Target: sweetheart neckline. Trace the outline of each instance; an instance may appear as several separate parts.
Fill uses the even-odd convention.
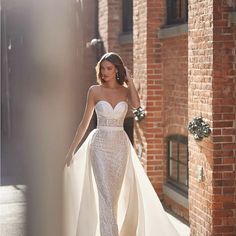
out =
[[[105,100],[98,100],[100,101],[96,102],[95,107],[98,103],[103,102],[104,102],[108,104],[112,109],[114,111],[117,106],[121,103],[123,103],[127,104],[127,102],[123,100],[124,101],[120,101],[113,107],[110,102],[109,102]]]

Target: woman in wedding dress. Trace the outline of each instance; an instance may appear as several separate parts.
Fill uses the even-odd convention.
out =
[[[98,85],[91,86],[88,91],[87,100],[84,114],[68,153],[64,170],[63,182],[63,224],[64,236],[177,236],[178,234],[174,227],[169,220],[130,142],[128,137],[123,128],[123,122],[129,107],[136,108],[140,107],[140,102],[138,94],[131,77],[120,56],[113,52],[104,54],[96,66]],[[77,151],[75,151],[86,131],[90,122],[94,109],[97,116],[97,127],[90,133],[85,141]]]

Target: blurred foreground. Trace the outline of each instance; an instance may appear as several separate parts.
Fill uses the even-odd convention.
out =
[[[22,185],[17,185],[13,186],[4,186],[0,187],[0,236],[26,236],[25,230],[26,220],[26,186]],[[168,215],[173,224],[177,229],[181,236],[190,236],[190,230],[188,226],[172,215],[169,212]]]

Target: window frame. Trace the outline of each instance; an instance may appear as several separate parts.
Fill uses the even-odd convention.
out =
[[[167,184],[171,185],[173,188],[182,194],[186,196],[188,196],[189,180],[189,173],[188,164],[189,160],[188,145],[188,139],[186,136],[180,135],[171,135],[167,137],[167,178],[166,180]],[[186,156],[187,154],[187,157],[186,164],[179,160],[179,145],[182,144],[186,145],[187,151]],[[180,182],[180,165],[186,165],[187,183],[186,185]],[[172,178],[170,174],[170,162],[172,161],[176,162],[177,166],[177,179]],[[176,161],[170,154],[170,143],[172,142],[177,143],[177,156]]]

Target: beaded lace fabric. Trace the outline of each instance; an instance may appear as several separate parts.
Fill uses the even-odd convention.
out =
[[[128,145],[125,132],[124,133],[123,126],[124,118],[127,111],[127,103],[123,102],[118,103],[113,110],[110,104],[104,101],[101,101],[96,104],[95,110],[97,115],[97,131],[94,135],[91,142],[91,148],[90,153],[92,166],[98,190],[99,200],[100,230],[102,236],[118,236],[117,215],[116,217],[118,199],[124,175],[125,167],[127,161]]]
[[[73,163],[69,167],[65,166],[63,176],[63,236],[179,236],[174,227],[170,222],[160,202],[158,197],[151,184],[123,128],[123,123],[128,107],[127,103],[124,101],[119,102],[114,108],[107,102],[102,100],[96,104],[95,109],[97,116],[97,128],[93,130],[75,154]]]

